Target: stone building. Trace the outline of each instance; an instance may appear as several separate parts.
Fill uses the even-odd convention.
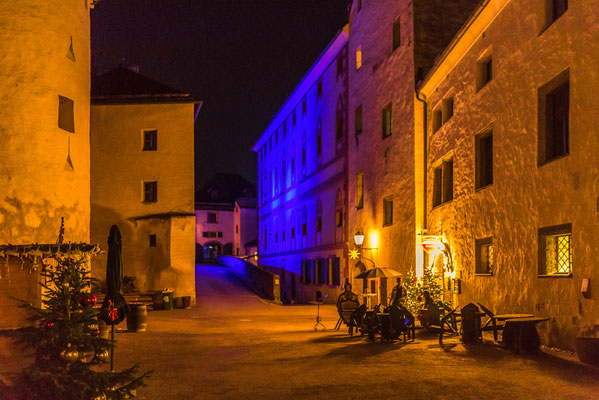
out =
[[[562,0],[488,0],[483,2],[454,39],[423,83],[419,93],[426,103],[415,112],[417,141],[427,146],[417,150],[417,165],[427,166],[416,185],[428,196],[417,204],[422,216],[423,232],[447,243],[451,256],[429,257],[427,263],[460,283],[448,287],[457,303],[480,302],[496,312],[524,312],[551,318],[549,322],[538,326],[545,343],[572,348],[575,337],[585,330],[596,331],[599,326],[597,299],[591,296],[589,283],[599,281],[593,249],[599,245],[599,206],[598,117],[595,97],[599,82],[599,3],[592,0],[569,2]]]
[[[348,277],[347,250],[347,177],[347,122],[348,86],[347,31],[345,27],[331,42],[287,99],[253,147],[258,156],[259,206],[259,263],[280,275],[281,298],[284,302],[299,301],[314,301],[316,289],[324,294],[332,294],[326,300],[334,301],[342,283]]]
[[[92,80],[91,135],[91,237],[93,242],[105,247],[110,226],[115,224],[120,228],[123,238],[123,257],[124,275],[135,277],[135,287],[141,291],[159,290],[167,287],[175,289],[174,296],[190,296],[195,300],[195,258],[194,169],[194,126],[201,104],[196,98],[144,77],[136,69],[120,66]],[[95,258],[92,268],[93,275],[102,279],[105,273],[106,253]]]
[[[258,232],[257,202],[255,185],[238,174],[217,173],[214,177],[201,187],[196,193],[195,213],[196,217],[196,260],[212,261],[219,255],[228,255],[247,256],[254,247],[251,243],[257,240]]]
[[[355,277],[366,268],[372,267],[374,261],[378,267],[392,268],[403,273],[412,269],[417,261],[415,234],[419,228],[414,212],[416,199],[419,195],[415,190],[414,127],[415,87],[470,14],[480,0],[354,0],[350,12],[348,55],[349,90],[348,119],[348,203],[350,248],[354,247],[353,235],[362,233],[365,239],[361,249],[362,256],[371,259],[353,263],[351,276]],[[359,291],[366,290],[379,294],[375,301],[385,304],[394,282],[387,282],[387,278],[355,281],[354,287]]]
[[[62,216],[65,222],[65,241],[78,242],[89,242],[90,194],[90,158],[89,135],[90,78],[89,19],[91,1],[43,2],[31,0],[4,0],[0,6],[0,156],[0,245],[23,245],[39,243],[56,243]],[[24,322],[22,312],[18,310],[12,297],[26,300],[34,304],[40,304],[39,271],[30,270],[30,265],[4,254],[0,263],[0,328],[19,326]]]

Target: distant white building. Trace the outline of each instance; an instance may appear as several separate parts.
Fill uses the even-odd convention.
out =
[[[200,261],[209,261],[220,255],[231,255],[244,256],[253,254],[257,249],[258,228],[257,205],[257,199],[255,195],[255,187],[249,182],[240,176],[231,174],[218,174],[199,190],[196,196],[198,200],[195,204],[196,226],[196,258]]]

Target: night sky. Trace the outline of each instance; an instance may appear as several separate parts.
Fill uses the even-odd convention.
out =
[[[347,21],[347,0],[102,0],[92,12],[92,51],[95,55],[92,66],[93,74],[102,73],[123,62],[140,66],[141,74],[198,97],[205,102],[196,123],[196,188],[217,172],[239,173],[256,183],[256,158],[250,148],[289,94],[336,33]]]

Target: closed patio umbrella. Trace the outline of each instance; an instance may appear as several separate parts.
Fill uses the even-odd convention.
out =
[[[357,279],[369,279],[376,278],[391,277],[395,277],[401,275],[400,273],[394,270],[387,268],[374,267],[364,271],[355,277]]]
[[[121,293],[123,276],[122,255],[122,240],[120,232],[117,226],[113,225],[110,230],[108,241],[108,249],[106,275],[107,293],[102,305],[100,316],[107,325],[112,325],[111,342],[111,370],[114,370],[114,332],[115,326],[124,320],[129,310],[129,307]]]

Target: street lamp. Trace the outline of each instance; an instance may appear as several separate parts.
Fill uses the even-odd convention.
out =
[[[363,244],[365,236],[364,238],[364,236],[359,230],[354,236],[355,245],[360,246]]]

